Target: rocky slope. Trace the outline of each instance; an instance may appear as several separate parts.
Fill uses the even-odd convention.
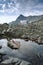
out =
[[[30,23],[28,25],[25,25],[25,26],[20,24],[19,25],[16,25],[14,24],[14,26],[13,25],[11,27],[6,23],[5,24],[0,24],[0,38],[6,37],[5,38],[8,38],[9,39],[9,38],[12,39],[12,38],[24,38],[25,39],[31,40],[39,43],[43,43],[43,16],[31,16],[32,19],[31,20],[33,19],[34,20],[33,18],[35,17],[35,20],[36,20],[36,18],[40,20],[34,22],[34,21]],[[17,20],[15,21],[20,22],[21,19],[27,19],[28,18],[21,15],[20,17],[17,18]],[[30,18],[29,18],[30,19]],[[40,19],[39,18],[40,18]],[[24,37],[23,37],[24,36]]]
[[[20,25],[18,24],[24,25],[34,21],[37,21],[43,17],[43,15],[37,16],[30,16],[26,17],[26,16],[21,15],[19,16],[18,17],[16,20],[9,23],[11,26],[14,25]]]

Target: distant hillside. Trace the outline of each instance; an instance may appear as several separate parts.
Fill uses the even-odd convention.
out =
[[[37,21],[31,23],[38,25],[42,27],[43,25],[43,17],[42,15],[41,19],[40,19]]]
[[[36,21],[40,20],[43,16],[43,15],[37,16],[30,16],[26,17],[26,16],[21,15],[15,20],[17,21],[13,21],[8,24],[13,25],[17,25],[21,24],[22,25],[30,23]]]

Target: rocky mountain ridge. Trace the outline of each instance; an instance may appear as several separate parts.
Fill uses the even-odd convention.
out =
[[[43,15],[35,16],[26,16],[28,17],[21,15],[19,16],[18,16],[16,20],[9,23],[11,25],[17,25],[22,24],[20,25],[27,24],[28,24],[32,22],[40,20],[43,16]],[[22,23],[21,24],[21,22],[22,22]]]

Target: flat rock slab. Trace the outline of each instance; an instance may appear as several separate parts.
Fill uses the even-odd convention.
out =
[[[22,61],[20,65],[31,65],[29,62],[23,61]]]
[[[22,60],[21,60],[17,58],[11,58],[9,59],[2,62],[1,61],[1,65],[31,65],[30,62],[29,62]]]

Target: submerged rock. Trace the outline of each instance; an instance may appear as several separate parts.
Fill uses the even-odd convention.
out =
[[[31,65],[29,62],[23,61],[22,61],[20,65]]]
[[[31,65],[30,62],[29,62],[22,60],[21,60],[17,58],[9,58],[9,59],[2,62],[1,64],[4,65],[10,65],[8,64],[13,65]]]
[[[0,62],[4,61],[3,60],[3,56],[7,55],[5,54],[0,52]]]
[[[8,47],[10,47],[12,49],[19,49],[20,47],[20,42],[12,40],[11,39],[8,43]]]
[[[9,64],[14,63],[21,62],[19,59],[15,58],[10,58],[6,60],[1,63],[2,64]]]
[[[2,48],[1,44],[0,46],[0,50]]]

